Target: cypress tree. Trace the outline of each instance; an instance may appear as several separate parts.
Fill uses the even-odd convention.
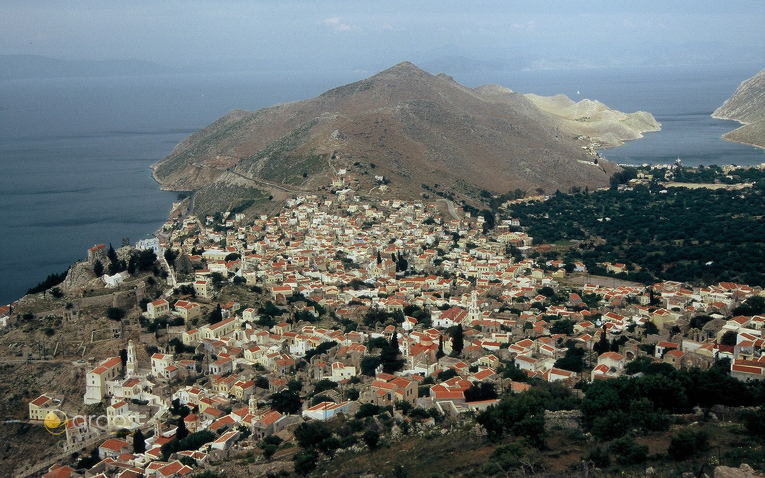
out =
[[[439,336],[439,342],[438,349],[436,355],[437,360],[440,360],[443,356],[444,358],[445,354],[443,350],[443,336]]]
[[[392,373],[401,369],[404,361],[399,358],[400,352],[396,330],[394,332],[389,343],[382,349],[380,357],[384,373]]]
[[[139,454],[144,453],[146,450],[145,442],[145,438],[141,430],[137,429],[133,436],[133,454]]]
[[[462,352],[464,345],[464,334],[463,329],[461,324],[458,324],[454,330],[452,336],[452,355],[457,356]]]

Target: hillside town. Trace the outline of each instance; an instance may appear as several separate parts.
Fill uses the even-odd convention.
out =
[[[530,378],[575,387],[576,383],[611,379],[625,374],[626,365],[641,356],[680,369],[707,369],[720,359],[730,359],[731,375],[744,381],[765,379],[762,330],[765,316],[729,316],[734,307],[762,293],[761,288],[726,282],[702,288],[676,282],[662,282],[649,286],[589,276],[583,264],[543,259],[517,219],[498,218],[493,228],[486,227],[485,218],[444,202],[412,202],[388,198],[383,184],[378,199],[360,198],[341,173],[333,182],[334,198],[306,195],[293,198],[279,215],[251,217],[239,212],[203,217],[177,215],[163,226],[156,239],[138,244],[136,248],[156,251],[168,288],[142,302],[140,325],[121,333],[113,355],[90,358],[82,392],[82,406],[101,406],[110,426],[103,430],[81,417],[67,421],[61,447],[65,454],[97,449],[97,458],[84,474],[58,462],[42,472],[43,477],[179,477],[237,450],[253,449],[265,438],[276,434],[285,439],[304,421],[325,421],[356,414],[366,404],[390,408],[393,417],[402,408],[418,408],[450,420],[465,420],[499,401],[470,393],[486,383],[499,393],[523,393]],[[29,401],[29,419],[41,423],[60,405],[54,388]],[[163,447],[177,436],[208,430],[211,438],[193,449],[173,450]],[[107,246],[99,245],[88,251],[88,263],[107,262]],[[104,275],[103,288],[120,288],[127,274]],[[13,320],[11,305],[0,308],[4,327]],[[582,351],[578,365],[566,360],[574,349]],[[610,271],[620,273],[624,264],[603,264]],[[704,324],[690,320],[699,315],[709,318]],[[420,426],[428,426],[434,418],[422,417]],[[70,310],[68,320],[78,321],[76,310]]]

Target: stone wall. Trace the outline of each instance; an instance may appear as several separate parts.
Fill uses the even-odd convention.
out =
[[[81,309],[91,307],[118,307],[128,310],[136,306],[137,302],[136,296],[137,292],[134,288],[133,290],[127,290],[100,296],[86,297],[74,301],[80,310]]]
[[[575,430],[581,429],[581,424],[582,412],[579,410],[569,410],[553,411],[545,410],[545,430],[549,432],[549,431],[554,429]]]

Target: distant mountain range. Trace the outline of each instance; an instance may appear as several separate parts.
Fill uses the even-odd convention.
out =
[[[483,190],[499,194],[516,189],[568,190],[574,186],[595,188],[608,185],[610,176],[619,167],[599,158],[592,149],[593,143],[611,147],[660,127],[648,112],[629,115],[612,111],[594,100],[575,103],[562,95],[551,99],[524,96],[498,85],[485,85],[471,90],[444,74],[432,75],[406,61],[363,80],[330,90],[315,98],[271,107],[252,112],[235,110],[180,143],[170,155],[154,165],[154,176],[164,189],[197,191],[195,209],[208,212],[236,207],[243,197],[254,197],[252,189],[269,190],[272,194],[317,191],[342,169],[357,178],[356,191],[372,191],[383,176],[397,197],[417,198],[429,191],[457,199],[476,199]]]
[[[723,135],[724,139],[735,142],[743,143],[765,148],[765,69],[753,77],[743,81],[734,93],[732,97],[725,101],[720,107],[716,109],[712,116],[716,118],[732,120],[741,122],[744,126]]]
[[[0,80],[38,78],[134,76],[152,74],[164,74],[174,72],[172,68],[151,62],[139,60],[105,60],[101,61],[85,60],[64,60],[35,55],[0,55]]]

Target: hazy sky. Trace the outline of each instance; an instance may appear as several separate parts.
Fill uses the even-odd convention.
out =
[[[283,59],[289,62],[344,67],[430,58],[442,55],[462,55],[480,59],[538,56],[548,60],[564,58],[604,58],[637,55],[650,59],[671,53],[677,56],[705,54],[705,50],[724,51],[722,55],[765,55],[765,0],[713,0],[663,1],[567,0],[380,1],[184,0],[0,0],[0,54],[35,54],[67,59],[144,59],[177,67],[202,62],[254,59]]]

